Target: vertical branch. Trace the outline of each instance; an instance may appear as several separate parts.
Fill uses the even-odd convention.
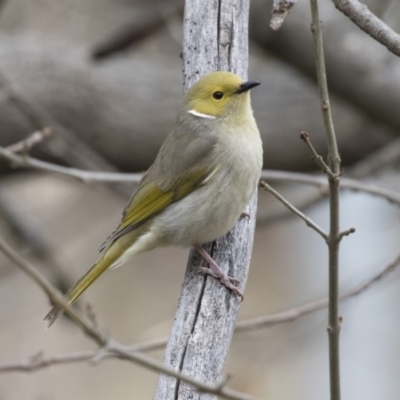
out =
[[[330,222],[330,229],[328,241],[329,255],[329,323],[328,327],[329,343],[330,377],[330,388],[331,400],[340,400],[340,364],[339,339],[341,324],[341,319],[338,308],[339,302],[339,247],[341,239],[339,221],[339,194],[340,160],[332,118],[330,106],[325,66],[322,34],[318,8],[318,0],[310,0],[312,17],[312,29],[314,41],[316,62],[317,78],[322,106],[322,111],[328,146],[328,164],[333,174],[328,174],[329,186]]]
[[[190,256],[174,323],[164,357],[164,363],[185,374],[210,384],[217,384],[221,382],[223,365],[227,355],[240,305],[239,298],[227,290],[215,279],[197,274],[196,267],[208,265],[196,252],[192,251]],[[184,16],[183,69],[185,91],[203,75],[216,70],[230,70],[247,80],[248,52],[248,24],[249,0],[186,0]],[[204,247],[222,269],[241,281],[239,288],[243,292],[249,268],[255,226],[256,196],[253,197],[247,209],[251,219],[244,218],[224,237]],[[216,395],[200,393],[193,387],[172,377],[162,375],[159,380],[155,399],[160,400],[168,399],[183,400],[191,399],[202,400],[216,399]]]

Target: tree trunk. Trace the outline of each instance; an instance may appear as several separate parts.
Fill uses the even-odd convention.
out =
[[[185,278],[172,331],[163,362],[186,374],[210,384],[218,384],[222,378],[222,369],[227,355],[240,305],[240,300],[213,278],[202,276],[196,273],[196,267],[208,265],[197,252],[192,250],[189,259]],[[186,90],[203,75],[216,70],[230,70],[247,80],[248,54],[248,22],[249,0],[187,0],[185,6],[184,27],[183,63],[184,86]],[[247,210],[251,219],[244,218],[223,238],[205,246],[206,249],[223,270],[240,280],[240,290],[244,290],[249,267],[255,226],[256,196],[253,196]],[[199,393],[192,387],[169,376],[160,375],[155,400],[176,399],[182,400],[191,399],[204,400],[216,399],[214,395]]]

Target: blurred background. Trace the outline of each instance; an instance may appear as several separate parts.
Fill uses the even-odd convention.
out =
[[[11,145],[46,125],[56,126],[54,134],[34,148],[31,155],[60,164],[94,170],[143,171],[151,164],[161,143],[173,125],[183,92],[181,70],[182,0],[4,0],[0,4],[0,146]],[[14,170],[1,161],[0,212],[0,233],[57,286],[65,291],[97,259],[97,249],[118,222],[133,185],[86,184],[66,177],[28,170]],[[334,121],[345,174],[399,192],[400,60],[352,24],[328,0],[320,3]],[[272,1],[251,0],[249,77],[263,82],[252,94],[252,102],[265,146],[265,168],[318,173],[298,133],[308,131],[317,150],[325,155],[326,147],[316,83],[308,1],[299,2],[290,13],[280,31],[274,32],[268,27]],[[328,363],[327,310],[322,310],[289,323],[235,334],[225,370],[233,375],[231,387],[267,399],[327,399],[329,391]],[[282,205],[266,193],[260,192],[258,224],[250,274],[239,319],[283,311],[327,296],[327,247],[317,234],[298,219],[286,213]],[[99,319],[118,341],[132,344],[168,336],[184,276],[188,252],[180,249],[161,249],[142,256],[123,268],[107,273],[84,295]],[[342,303],[341,312],[344,319],[341,341],[343,399],[396,399],[400,390],[399,337],[400,319],[396,309],[400,299],[400,274],[397,270],[359,296]],[[28,373],[0,374],[0,399],[12,400],[151,399],[158,375],[123,361],[107,360],[96,366],[85,363],[55,366]],[[53,355],[94,348],[94,344],[64,318],[46,333],[42,321],[50,303],[38,287],[0,253],[0,364],[38,354]],[[342,229],[355,227],[358,232],[343,240],[341,250],[341,286],[348,290],[371,277],[399,254],[400,214],[398,206],[361,192],[342,192]],[[311,202],[317,191],[307,186],[274,184],[295,205],[309,204],[304,211],[326,229],[329,215],[326,200]],[[400,30],[400,3],[394,0],[372,0],[365,3],[394,30]],[[162,350],[151,354],[161,360]]]

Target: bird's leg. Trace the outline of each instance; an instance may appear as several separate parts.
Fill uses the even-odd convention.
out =
[[[240,215],[239,220],[243,219],[244,218],[248,218],[246,219],[250,220],[250,216],[247,212],[243,211]]]
[[[221,281],[222,284],[238,296],[239,296],[243,302],[243,298],[244,300],[243,294],[233,285],[240,283],[237,279],[229,276],[223,271],[213,259],[200,244],[194,247],[209,264],[211,268],[198,267],[198,271],[203,274],[212,276],[217,279]]]

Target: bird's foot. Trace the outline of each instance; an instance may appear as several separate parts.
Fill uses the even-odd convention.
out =
[[[197,250],[209,264],[211,268],[199,267],[198,266],[197,271],[205,275],[209,275],[220,281],[226,288],[230,290],[238,296],[243,302],[244,297],[242,293],[235,285],[239,284],[241,282],[233,277],[227,275],[204,249],[202,246],[196,246]]]
[[[213,269],[204,267],[198,267],[197,270],[200,273],[205,275],[209,275],[219,280],[223,285],[234,293],[241,298],[241,301],[243,301],[243,294],[234,285],[240,283],[237,279],[227,275],[221,271],[221,273],[216,273]]]
[[[240,215],[239,220],[240,220],[244,218],[248,218],[246,219],[250,220],[250,214],[249,214],[246,212],[242,212]]]

